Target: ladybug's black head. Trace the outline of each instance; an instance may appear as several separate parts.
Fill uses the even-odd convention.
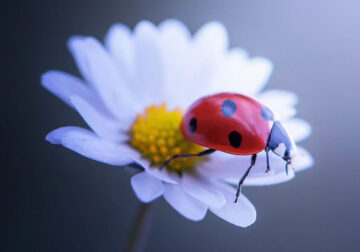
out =
[[[295,154],[296,150],[296,146],[293,140],[286,130],[279,121],[275,121],[272,127],[268,144],[270,148],[274,153],[282,158],[289,164],[291,164],[291,161]]]

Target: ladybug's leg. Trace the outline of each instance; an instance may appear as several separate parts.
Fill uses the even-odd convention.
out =
[[[270,168],[269,155],[270,147],[267,145],[265,149],[266,154],[267,168],[265,172],[268,173],[270,172]]]
[[[239,182],[237,189],[235,201],[234,199],[234,203],[236,203],[240,195],[241,189],[241,187],[245,180],[247,176],[248,176],[251,169],[255,164],[256,160],[257,154],[253,154],[251,158],[251,164],[249,168],[248,168],[243,176]]]
[[[286,163],[285,170],[287,175],[289,175],[288,170],[289,165],[292,167],[293,171],[295,170],[291,163],[292,163],[292,160],[290,159],[285,159]]]
[[[196,157],[200,157],[211,154],[216,151],[213,149],[208,149],[206,150],[205,150],[196,154],[178,154],[173,156],[164,162],[160,167],[160,169],[162,169],[175,159],[180,158],[187,158]]]
[[[285,171],[286,171],[286,175],[289,175],[288,171],[288,167],[290,163],[288,162],[286,162]]]

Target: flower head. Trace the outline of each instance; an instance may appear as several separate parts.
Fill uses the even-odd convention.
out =
[[[199,152],[204,148],[190,142],[181,135],[179,128],[183,112],[192,102],[205,95],[225,91],[241,93],[255,98],[273,109],[281,118],[284,125],[298,143],[310,135],[310,125],[302,119],[295,118],[297,98],[291,91],[271,90],[261,92],[272,71],[272,62],[260,57],[250,58],[242,48],[228,48],[228,36],[225,28],[219,22],[211,22],[206,24],[192,36],[183,24],[175,20],[166,20],[158,26],[146,21],[140,22],[132,32],[126,26],[119,24],[114,25],[107,34],[104,45],[94,38],[75,36],[70,39],[68,45],[83,78],[81,79],[60,71],[50,71],[41,76],[44,87],[75,109],[88,124],[90,129],[71,126],[59,128],[49,133],[45,139],[54,144],[59,144],[89,158],[115,166],[123,166],[135,163],[143,169],[131,178],[131,184],[137,197],[144,202],[150,202],[161,196],[175,209],[186,218],[196,221],[203,219],[208,210],[227,221],[242,227],[252,224],[256,218],[255,208],[242,193],[237,204],[233,203],[236,189],[230,183],[237,183],[248,167],[251,159],[247,156],[238,156],[217,152],[205,158],[197,158],[176,160],[165,169],[159,169],[160,165],[174,154]],[[266,157],[264,153],[260,153],[256,164],[246,180],[244,185],[266,185],[280,183],[290,179],[295,175],[292,171],[286,176],[283,160],[274,155],[270,155],[272,171],[266,174]],[[313,161],[309,153],[299,146],[298,154],[292,162],[297,171],[310,167]]]

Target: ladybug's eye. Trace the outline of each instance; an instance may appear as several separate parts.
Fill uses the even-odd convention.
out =
[[[192,134],[193,133],[196,131],[197,126],[197,122],[196,118],[192,118],[189,123],[189,130]]]
[[[242,140],[242,136],[236,131],[232,131],[229,135],[228,137],[231,145],[232,146],[235,148],[238,148],[240,145]]]

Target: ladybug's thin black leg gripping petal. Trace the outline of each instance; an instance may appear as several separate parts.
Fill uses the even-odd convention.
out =
[[[270,168],[269,155],[270,147],[267,145],[265,149],[266,154],[267,168],[265,172],[268,173],[270,172]]]
[[[293,161],[290,159],[286,160],[285,158],[286,163],[285,170],[286,170],[286,174],[289,175],[288,172],[288,166],[290,165],[292,168],[294,172],[295,170],[291,163]]]
[[[236,194],[236,199],[235,197],[234,203],[237,203],[237,201],[240,195],[241,189],[241,187],[244,182],[246,178],[249,174],[252,167],[255,165],[256,161],[257,154],[253,154],[251,158],[251,164],[250,166],[245,173],[239,182]]]
[[[205,150],[196,154],[178,154],[173,156],[164,162],[159,168],[162,169],[166,166],[170,164],[174,159],[181,158],[201,157],[207,155],[211,154],[217,150],[212,149],[209,149]]]

